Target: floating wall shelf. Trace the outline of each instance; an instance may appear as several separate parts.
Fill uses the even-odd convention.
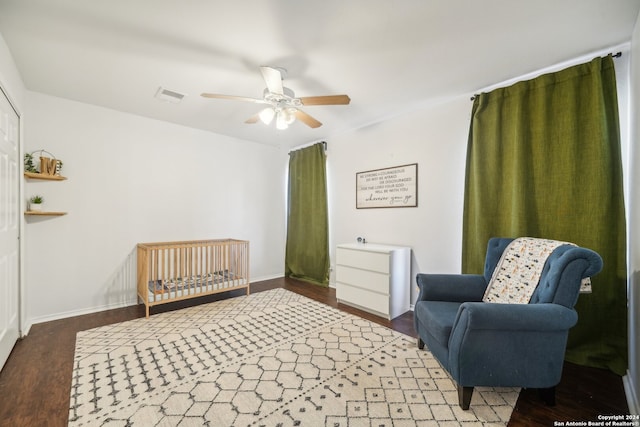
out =
[[[29,179],[45,180],[56,181],[62,181],[67,179],[66,177],[58,175],[51,175],[38,173],[28,172],[24,172],[24,176]],[[40,211],[39,211],[26,210],[24,213],[25,216],[50,216],[48,217],[62,216],[67,214],[67,212]]]
[[[37,211],[27,211],[23,214],[26,216],[62,216],[68,214],[65,212],[57,212]]]
[[[67,178],[63,176],[57,175],[51,175],[36,173],[28,172],[24,172],[24,176],[31,179],[51,180],[58,181],[66,180]]]

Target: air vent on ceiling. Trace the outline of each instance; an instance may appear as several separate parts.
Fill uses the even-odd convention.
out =
[[[185,96],[185,94],[163,88],[164,87],[159,87],[157,93],[156,91],[155,97],[160,100],[176,104],[180,103]]]

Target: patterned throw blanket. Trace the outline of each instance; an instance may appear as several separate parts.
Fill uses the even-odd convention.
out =
[[[549,255],[559,246],[573,243],[538,238],[524,237],[513,240],[504,251],[494,271],[483,298],[483,302],[503,303],[528,304],[538,284],[544,266]],[[591,292],[590,278],[586,278],[582,282],[580,292],[586,293]]]

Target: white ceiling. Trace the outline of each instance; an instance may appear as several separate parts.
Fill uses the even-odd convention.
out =
[[[640,0],[547,0],[527,1],[499,0],[326,0],[313,2],[301,0],[0,0],[0,31],[12,53],[27,89],[257,142],[282,146],[292,146],[329,138],[332,134],[365,126],[443,99],[472,93],[487,86],[629,41],[640,6]],[[313,130],[298,121],[285,131],[259,123],[250,125],[243,122],[261,109],[261,105],[200,97],[202,91],[259,98],[265,86],[258,68],[261,64],[288,69],[284,84],[294,90],[297,96],[348,94],[352,100],[349,106],[309,106],[304,110],[325,124]],[[159,101],[153,97],[159,86],[188,95],[179,105]]]

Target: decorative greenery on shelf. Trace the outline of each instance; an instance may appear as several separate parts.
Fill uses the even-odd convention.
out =
[[[35,166],[33,162],[33,155],[30,153],[26,153],[24,156],[24,168],[25,172],[38,173],[38,171]]]
[[[52,154],[44,150],[38,150],[31,153],[25,153],[24,158],[24,171],[32,173],[40,173],[52,175],[54,174],[60,176],[63,163],[61,160],[57,160]],[[48,158],[44,157],[40,157],[41,161],[41,170],[37,169],[34,163],[34,153],[45,153],[53,157],[53,159]],[[42,161],[47,160],[52,162],[51,164],[56,166],[49,166],[55,169],[48,169],[49,167],[42,171]]]
[[[44,202],[44,198],[42,196],[38,195],[33,195],[29,200],[30,203],[35,204],[41,204]]]

